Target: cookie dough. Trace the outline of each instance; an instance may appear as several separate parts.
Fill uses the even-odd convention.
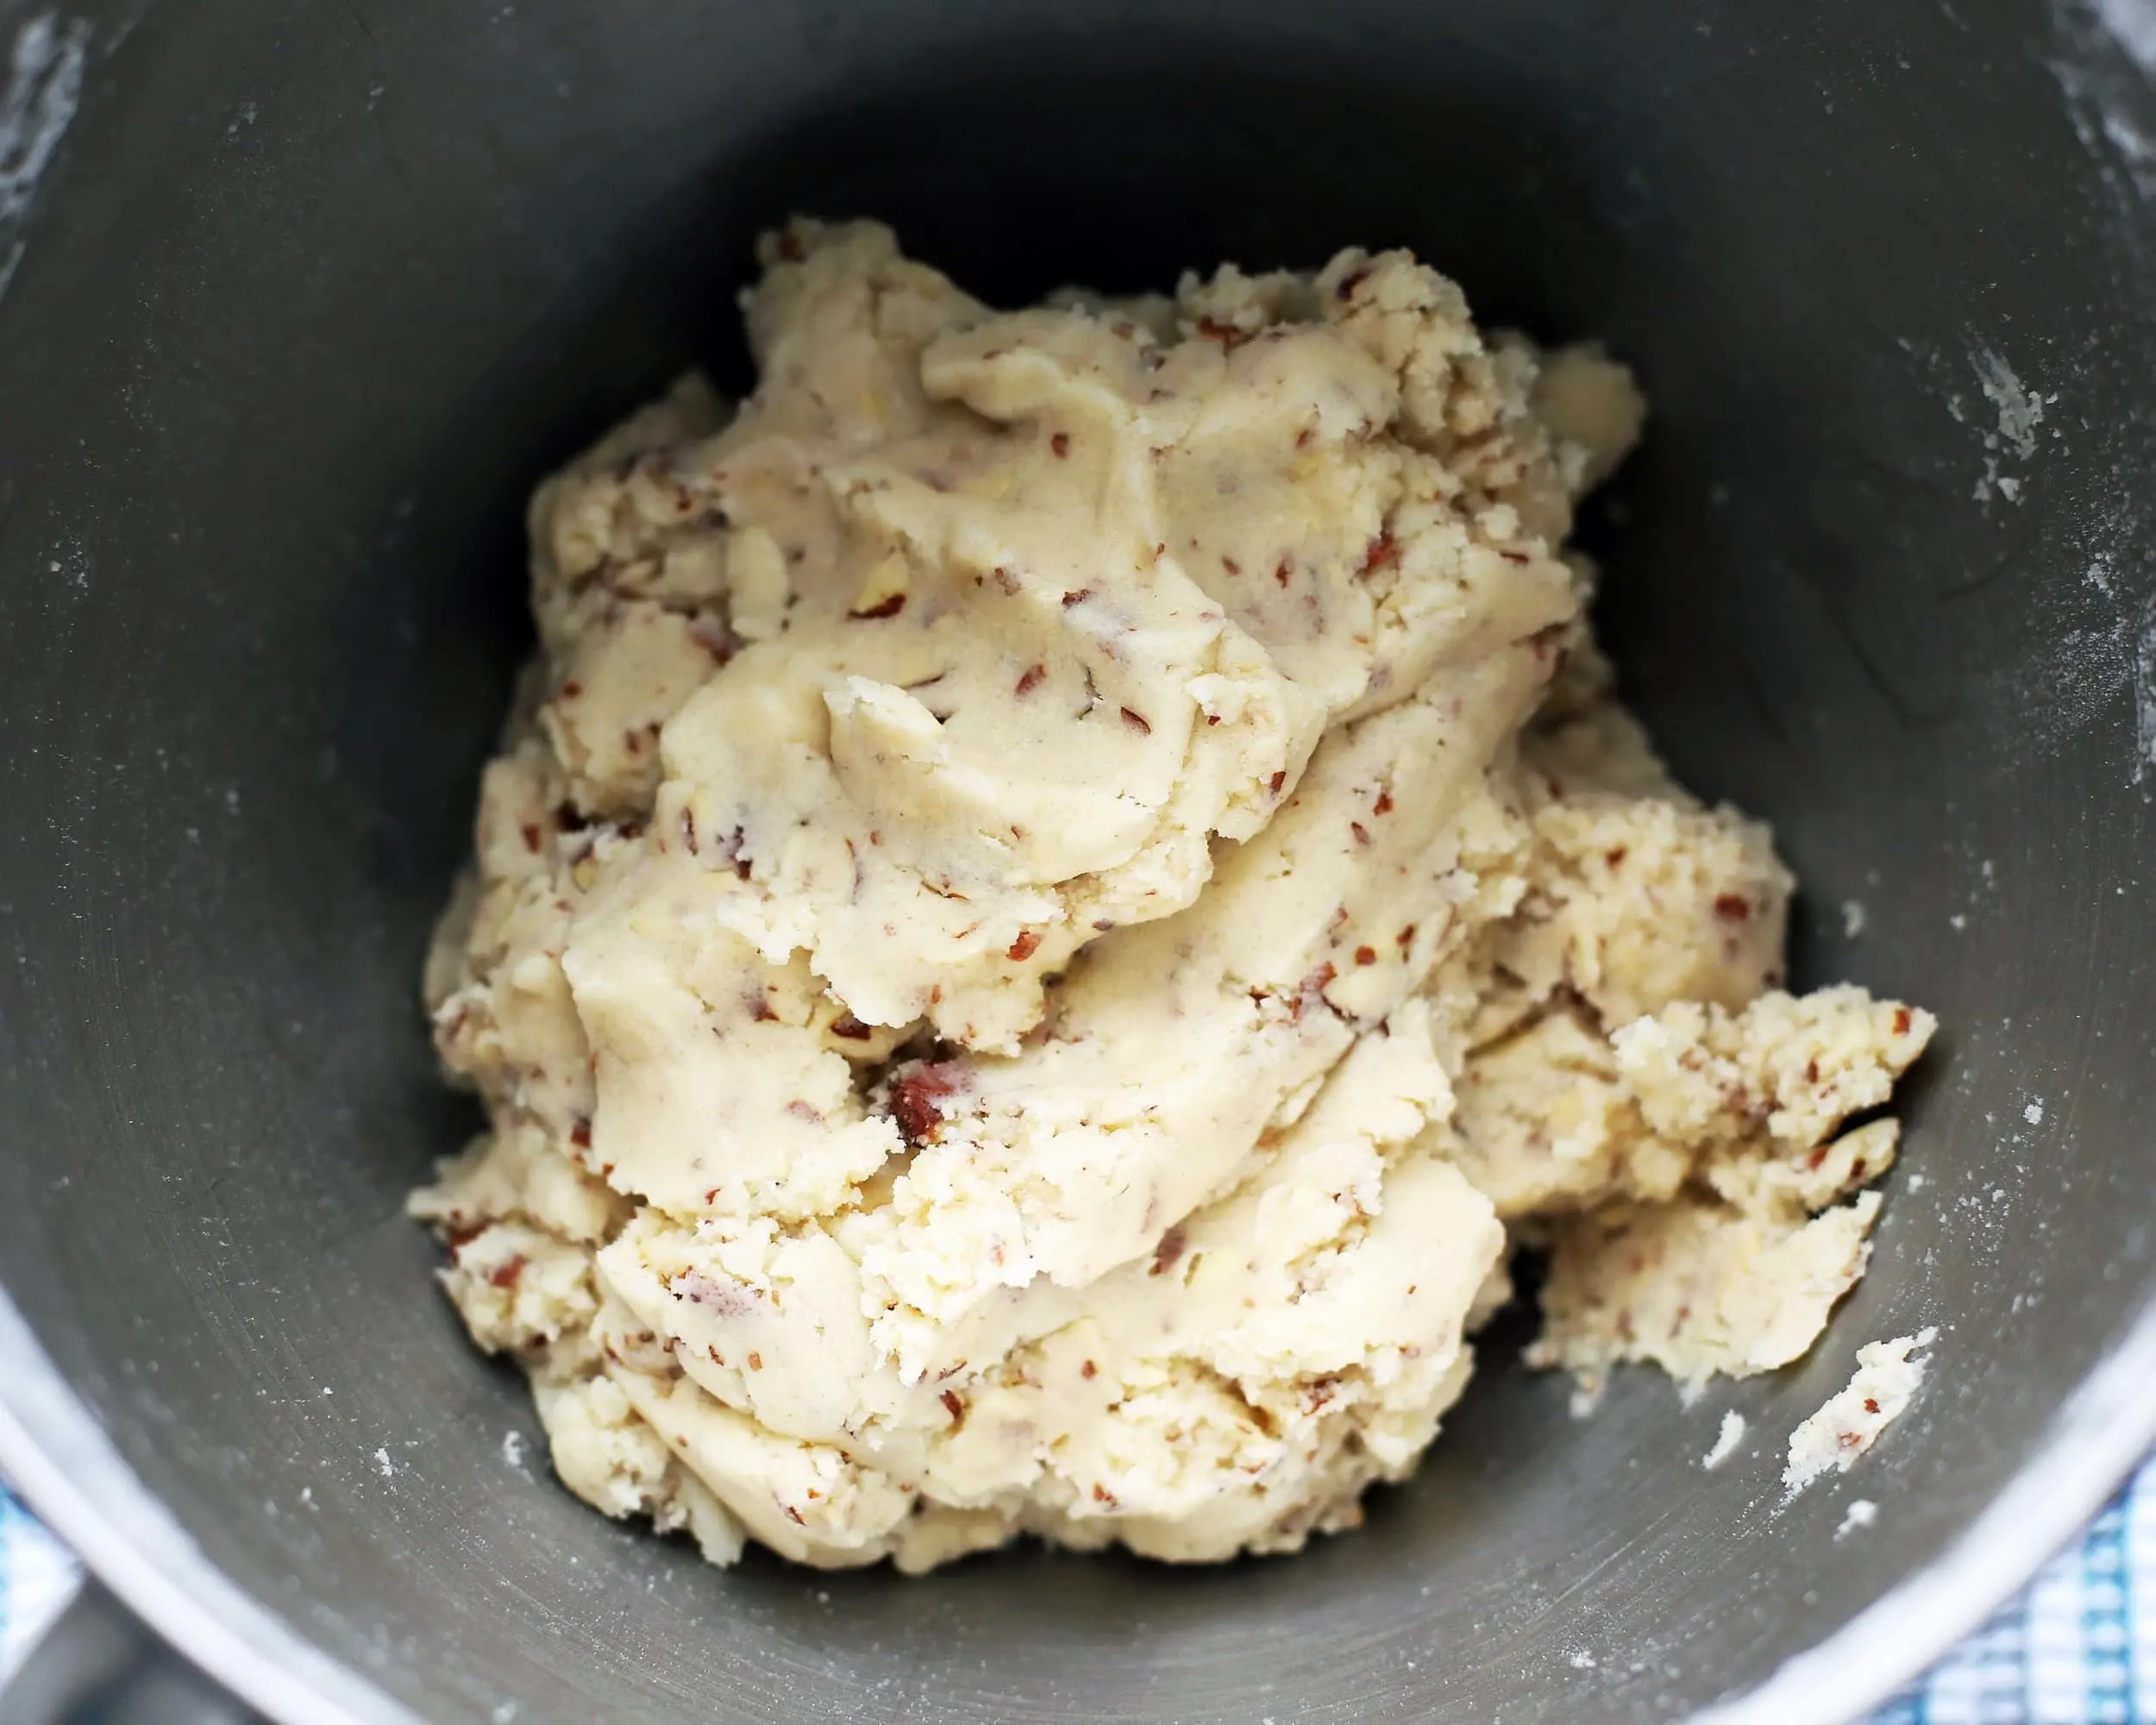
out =
[[[1023,1534],[1187,1561],[1286,1550],[1356,1521],[1365,1486],[1408,1473],[1470,1376],[1472,1332],[1505,1298],[1514,1242],[1551,1252],[1540,1358],[1586,1373],[1644,1358],[1685,1377],[1762,1371],[1800,1354],[1861,1269],[1895,1128],[1843,1122],[1879,1105],[1933,1030],[1926,1013],[1847,990],[1779,992],[1789,880],[1763,827],[1683,794],[1616,702],[1583,618],[1593,572],[1565,543],[1576,501],[1634,441],[1643,409],[1625,371],[1589,348],[1551,353],[1476,329],[1457,287],[1407,254],[1345,251],[1315,274],[1186,276],[1173,296],[996,312],[900,253],[884,228],[796,222],[768,239],[745,313],[759,386],[732,412],[692,378],[541,487],[530,518],[540,654],[481,789],[474,869],[445,919],[426,988],[441,1057],[486,1102],[492,1129],[413,1201],[450,1243],[446,1286],[479,1344],[524,1364],[564,1482],[602,1510],[688,1529],[722,1563],[751,1538],[803,1563],[924,1568]]]

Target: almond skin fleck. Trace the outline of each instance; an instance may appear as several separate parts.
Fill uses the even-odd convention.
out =
[[[1361,568],[1361,574],[1369,574],[1396,565],[1399,559],[1399,548],[1392,532],[1382,530],[1367,549]]]
[[[1041,937],[1037,932],[1029,929],[1022,931],[1012,942],[1007,952],[1007,957],[1012,962],[1021,963],[1031,957],[1041,944]]]
[[[890,1110],[906,1143],[916,1145],[931,1138],[943,1121],[943,1114],[937,1104],[965,1090],[970,1082],[966,1069],[957,1062],[922,1063],[905,1069],[891,1082]]]

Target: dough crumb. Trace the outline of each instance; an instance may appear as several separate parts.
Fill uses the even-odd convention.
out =
[[[1855,1531],[1871,1527],[1876,1523],[1878,1515],[1877,1505],[1869,1500],[1858,1499],[1852,1502],[1833,1536],[1838,1541]]]
[[[1929,1348],[1936,1339],[1936,1328],[1927,1327],[1916,1334],[1866,1345],[1858,1352],[1858,1368],[1848,1385],[1825,1403],[1791,1433],[1783,1481],[1786,1496],[1794,1496],[1829,1470],[1846,1471],[1874,1446],[1885,1429],[1902,1413],[1923,1381],[1930,1360],[1917,1356],[1917,1351]]]
[[[1746,1421],[1738,1411],[1731,1410],[1724,1414],[1716,1439],[1708,1451],[1701,1459],[1702,1468],[1711,1471],[1716,1468],[1734,1453],[1746,1430]]]

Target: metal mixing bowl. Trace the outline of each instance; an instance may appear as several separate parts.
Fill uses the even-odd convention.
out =
[[[1645,1721],[1724,1703],[1746,1720],[1827,1721],[1872,1702],[1977,1620],[2088,1513],[2156,1431],[2156,98],[2134,54],[2156,55],[2148,1],[1417,0],[59,0],[45,46],[83,57],[79,115],[47,160],[0,160],[0,1461],[134,1609],[260,1706],[290,1721]],[[519,505],[534,479],[693,358],[742,380],[732,302],[757,227],[793,210],[883,216],[918,254],[1008,300],[1073,278],[1129,289],[1213,260],[1313,262],[1342,242],[1407,242],[1461,279],[1485,318],[1607,341],[1642,374],[1656,417],[1593,534],[1608,560],[1605,625],[1632,694],[1688,782],[1772,817],[1802,881],[1797,980],[1854,979],[1932,1006],[1946,1029],[1915,1081],[1873,1270],[1807,1364],[1683,1404],[1665,1379],[1622,1375],[1593,1419],[1570,1418],[1565,1383],[1517,1370],[1505,1338],[1417,1480],[1302,1557],[1196,1572],[1018,1550],[924,1580],[807,1574],[756,1556],[731,1574],[588,1511],[550,1483],[521,1382],[480,1362],[428,1283],[437,1249],[399,1213],[404,1192],[472,1123],[436,1082],[414,995],[425,932],[466,845],[476,773],[523,649]],[[1940,1326],[1933,1381],[1872,1457],[1783,1508],[1781,1440],[1846,1376],[1861,1342]],[[1697,1465],[1730,1408],[1752,1436],[1722,1469]],[[1859,1494],[1877,1525],[1834,1537]],[[1,44],[33,15],[0,0]]]

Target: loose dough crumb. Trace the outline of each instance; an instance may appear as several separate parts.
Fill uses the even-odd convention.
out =
[[[1733,1409],[1725,1413],[1715,1440],[1701,1462],[1702,1468],[1711,1471],[1733,1454],[1746,1429],[1746,1421],[1741,1414]]]
[[[1834,1537],[1838,1541],[1854,1531],[1871,1527],[1876,1523],[1878,1515],[1877,1506],[1869,1500],[1858,1499],[1852,1502],[1836,1531]]]
[[[1858,1351],[1858,1369],[1848,1385],[1825,1403],[1791,1433],[1783,1482],[1786,1494],[1794,1496],[1829,1469],[1846,1471],[1874,1446],[1887,1427],[1902,1414],[1922,1382],[1929,1359],[1914,1357],[1917,1350],[1928,1348],[1936,1339],[1936,1329],[1927,1327],[1917,1334],[1867,1345]]]
[[[1188,1561],[1284,1550],[1358,1521],[1363,1488],[1409,1472],[1471,1371],[1470,1335],[1506,1298],[1515,1241],[1551,1251],[1540,1358],[1595,1383],[1618,1360],[1655,1359],[1687,1381],[1766,1370],[1801,1353],[1862,1267],[1894,1126],[1862,1125],[1932,1032],[1927,1014],[1844,988],[1796,998],[1780,990],[1789,881],[1764,827],[1677,787],[1621,706],[1583,620],[1594,571],[1566,543],[1575,502],[1636,440],[1640,398],[1610,359],[1477,331],[1457,286],[1404,253],[1344,252],[1315,274],[1186,276],[1173,295],[996,312],[900,253],[885,229],[797,222],[769,238],[745,310],[760,385],[732,411],[691,378],[541,486],[530,511],[539,653],[480,788],[473,870],[447,911],[424,987],[443,1063],[486,1101],[491,1129],[412,1202],[449,1243],[444,1283],[479,1345],[523,1364],[563,1482],[602,1510],[687,1531],[721,1564],[752,1538],[803,1563],[924,1569],[1024,1534]]]

